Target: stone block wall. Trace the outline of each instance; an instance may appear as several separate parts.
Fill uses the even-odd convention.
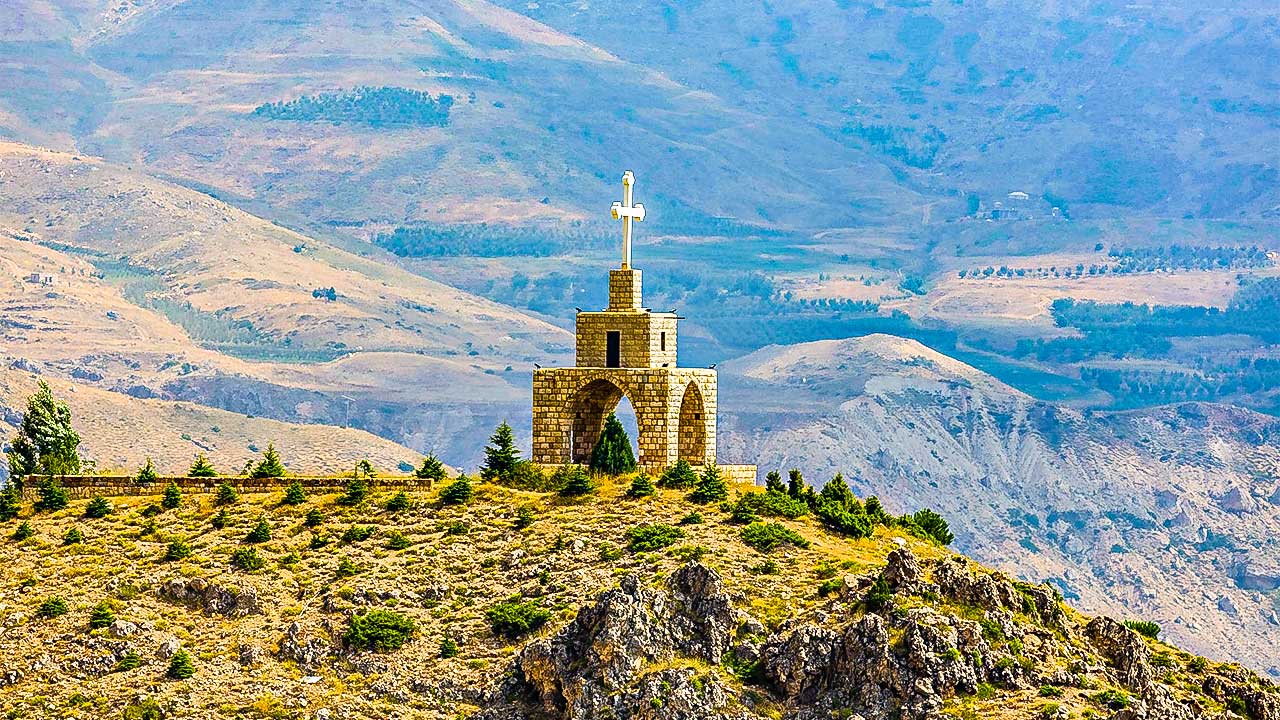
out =
[[[609,286],[609,310],[618,311],[634,311],[642,309],[642,273],[638,270],[628,268],[611,270]]]
[[[576,342],[576,367],[607,367],[607,334],[611,331],[618,332],[620,340],[620,366],[624,368],[676,367],[676,338],[677,320],[675,315],[668,313],[651,313],[647,311],[580,312],[577,317]]]

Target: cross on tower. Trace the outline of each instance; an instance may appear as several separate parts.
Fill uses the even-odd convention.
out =
[[[643,221],[645,216],[645,207],[640,203],[633,204],[632,190],[635,180],[633,173],[627,170],[622,177],[623,189],[623,202],[612,202],[611,211],[613,219],[623,221],[622,269],[630,269],[633,220],[638,221]]]

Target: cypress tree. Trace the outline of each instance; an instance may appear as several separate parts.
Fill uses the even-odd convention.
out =
[[[447,472],[443,463],[433,454],[428,454],[423,460],[422,465],[413,472],[417,478],[431,481],[432,483],[442,481],[447,478]]]
[[[0,521],[7,521],[17,517],[21,508],[21,497],[16,489],[13,485],[9,485],[0,491]]]
[[[150,457],[147,457],[144,464],[139,470],[135,478],[135,483],[142,485],[152,484],[157,481],[159,476]]]
[[[300,505],[306,502],[307,495],[299,480],[294,478],[287,487],[282,500],[283,504],[294,506]]]
[[[701,503],[718,502],[728,498],[728,485],[715,463],[710,463],[706,466],[693,491],[689,496],[690,501]]]
[[[182,497],[182,493],[176,482],[171,480],[166,486],[163,492],[161,506],[166,509],[176,509],[181,505]]]
[[[90,614],[89,625],[89,629],[98,629],[110,626],[116,619],[109,603],[104,600],[97,605]]]
[[[610,413],[605,423],[600,437],[593,450],[589,463],[591,471],[617,475],[632,472],[636,467],[636,461],[632,451],[630,439],[621,423],[614,413]]]
[[[650,496],[657,492],[652,480],[648,474],[642,472],[634,478],[627,494],[630,497],[634,498]]]
[[[286,470],[281,461],[280,457],[273,444],[269,443],[268,447],[263,454],[263,458],[253,469],[250,475],[253,479],[276,478],[284,476]]]
[[[560,486],[559,495],[573,497],[582,496],[596,491],[596,486],[584,467],[576,463],[562,468],[557,474],[560,475],[556,484]]]
[[[195,670],[188,652],[184,649],[179,649],[172,657],[166,673],[167,677],[174,679],[187,679],[191,677],[195,674]]]
[[[188,472],[188,477],[216,477],[217,473],[205,454],[202,452],[197,454],[196,458]]]
[[[513,431],[509,424],[504,421],[499,425],[490,439],[490,445],[485,448],[485,461],[481,471],[481,477],[486,480],[504,479],[514,472],[519,462],[519,451],[515,448]]]

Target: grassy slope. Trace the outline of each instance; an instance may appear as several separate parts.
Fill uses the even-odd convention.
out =
[[[30,518],[37,537],[22,543],[0,540],[0,560],[8,569],[0,583],[0,601],[11,629],[0,637],[0,650],[9,658],[28,658],[30,647],[47,646],[32,659],[44,665],[17,684],[0,690],[0,705],[29,712],[27,717],[95,717],[114,714],[143,692],[182,714],[289,715],[284,706],[349,710],[353,717],[382,717],[391,712],[426,718],[449,718],[464,705],[413,693],[398,699],[383,692],[413,677],[462,688],[486,685],[505,667],[521,644],[493,637],[482,615],[490,605],[519,591],[553,612],[545,633],[565,625],[579,606],[629,572],[653,582],[681,564],[672,551],[633,554],[622,549],[624,530],[641,521],[675,523],[695,509],[706,515],[704,523],[683,526],[688,535],[679,547],[702,546],[742,608],[772,627],[790,616],[809,617],[831,603],[816,596],[819,563],[835,564],[837,573],[859,574],[876,569],[900,541],[925,558],[945,556],[945,549],[882,529],[871,539],[852,541],[829,534],[807,518],[784,522],[812,541],[812,548],[774,550],[778,574],[762,575],[753,570],[766,559],[737,539],[738,529],[713,507],[693,507],[675,490],[642,500],[624,500],[620,483],[606,482],[596,496],[577,502],[485,485],[469,506],[441,508],[430,493],[411,497],[416,507],[396,514],[381,510],[382,496],[355,510],[334,504],[335,496],[318,497],[297,508],[281,507],[278,494],[248,496],[231,509],[232,522],[222,532],[210,528],[211,497],[187,497],[181,509],[146,520],[138,512],[154,498],[120,500],[113,515],[101,520],[82,520],[83,501],[64,511]],[[254,645],[271,654],[290,623],[300,623],[303,637],[324,637],[326,625],[342,632],[342,618],[321,609],[327,601],[338,611],[368,593],[399,591],[399,599],[373,600],[415,618],[418,637],[394,655],[323,668],[312,681],[294,664],[269,658],[251,670],[239,666],[241,649]],[[127,639],[143,659],[138,669],[82,681],[54,668],[71,654],[100,655],[105,631],[86,632],[89,609],[104,599],[115,605],[116,617],[140,624],[144,631]],[[254,588],[264,613],[230,621],[156,599],[155,589],[169,579],[195,577],[231,588]],[[954,710],[959,716],[1030,717],[1045,703],[1029,692],[998,692],[993,696],[958,700]],[[251,575],[230,570],[227,559],[259,516],[272,526],[273,539],[258,548],[267,559],[267,568]],[[376,528],[373,539],[311,550],[300,517],[313,506],[327,515],[322,532],[331,538],[357,522]],[[154,656],[154,646],[173,636],[192,654],[198,674],[188,682],[161,682],[167,662]],[[66,600],[70,614],[49,621],[31,617],[38,604],[53,595]],[[195,552],[189,560],[165,563],[158,559],[171,538],[186,538]],[[1190,656],[1157,643],[1174,664],[1169,682],[1181,685]],[[459,658],[438,659],[438,645],[447,634],[462,646]],[[533,508],[536,519],[525,531],[512,528],[516,508]],[[85,543],[65,548],[59,538],[73,524],[85,532]],[[400,531],[414,543],[400,552],[384,548],[391,531]],[[351,559],[362,571],[349,579],[334,576],[340,558]],[[1078,711],[1089,706],[1085,698],[1073,691],[1060,702]],[[280,562],[293,551],[301,559],[289,567]],[[466,533],[450,534],[448,526],[464,523]],[[703,668],[727,677],[725,668]]]

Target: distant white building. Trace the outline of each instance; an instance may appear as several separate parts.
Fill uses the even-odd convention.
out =
[[[45,286],[51,286],[55,284],[54,276],[50,275],[43,275],[37,272],[38,273],[31,273],[25,278],[28,283],[37,284]]]
[[[1020,191],[1015,191],[1008,193],[1007,198],[1011,200],[1026,201],[1030,199],[1030,197],[1027,193]]]

